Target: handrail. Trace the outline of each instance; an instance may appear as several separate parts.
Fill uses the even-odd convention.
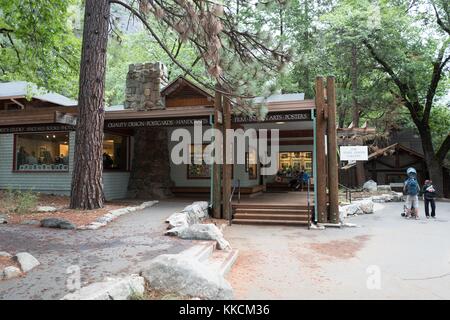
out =
[[[310,200],[310,179],[308,179],[307,184],[307,208],[308,216],[307,214],[308,220],[308,229],[312,228],[311,227],[311,217]]]
[[[236,185],[234,182],[233,184],[233,188],[230,197],[229,202],[228,206],[229,204],[229,226],[233,225],[232,224],[232,218],[233,214],[232,209],[232,200],[237,187],[238,188],[238,203],[240,203],[241,190],[240,185],[240,179],[237,180],[237,186]]]
[[[339,183],[338,184],[339,186],[345,189],[346,193],[346,200],[350,202],[351,204],[352,200],[352,194],[353,192],[357,192],[360,190],[356,189],[350,188],[346,186]]]

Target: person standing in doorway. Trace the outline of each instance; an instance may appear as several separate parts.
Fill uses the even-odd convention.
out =
[[[424,197],[424,202],[426,218],[429,219],[430,217],[429,210],[430,205],[431,207],[431,218],[435,218],[436,213],[435,212],[436,208],[435,201],[436,195],[436,191],[433,185],[431,180],[426,180],[424,185],[422,189],[422,193]]]
[[[408,168],[407,171],[408,178],[405,182],[404,187],[404,193],[406,194],[406,198],[407,218],[411,218],[414,214],[415,219],[419,219],[419,201],[418,196],[420,192],[420,187],[417,181],[417,171],[413,168]]]

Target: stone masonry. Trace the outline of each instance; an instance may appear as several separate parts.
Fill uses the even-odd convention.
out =
[[[168,146],[168,136],[167,129],[162,127],[154,128],[139,128],[135,129],[135,139],[134,156],[128,189],[129,197],[140,199],[162,199],[172,196],[170,188],[173,184],[170,177],[170,154]]]
[[[155,63],[133,64],[129,65],[129,70],[126,81],[126,93],[124,105],[125,109],[133,109],[142,111],[146,110],[161,109],[165,109],[164,102],[161,98],[160,91],[162,87],[166,85],[168,80],[167,75],[167,68],[160,61]]]

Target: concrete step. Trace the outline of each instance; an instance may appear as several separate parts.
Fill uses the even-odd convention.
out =
[[[200,242],[192,247],[182,252],[183,255],[187,255],[196,259],[201,262],[203,262],[209,259],[213,253],[215,249],[216,243],[215,241],[202,241],[204,242]]]
[[[302,215],[298,214],[290,214],[278,213],[274,214],[254,213],[237,213],[233,215],[235,219],[260,220],[278,220],[299,221],[307,221],[308,219],[308,215],[306,214]]]
[[[234,224],[256,225],[275,225],[296,226],[307,226],[308,224],[307,220],[303,221],[291,220],[271,220],[251,219],[233,219],[232,222]]]
[[[215,250],[208,260],[204,262],[208,267],[216,271],[220,274],[225,277],[231,269],[238,257],[239,251],[235,249],[230,250]]]
[[[307,210],[309,206],[305,205],[301,205],[285,204],[234,204],[231,206],[235,209],[265,209],[270,210],[268,209],[273,209],[300,210]],[[312,204],[309,208],[313,208]]]
[[[237,214],[239,213],[252,214],[268,214],[279,215],[277,214],[286,215],[307,215],[308,211],[307,210],[299,209],[279,209],[253,208],[236,208],[234,212]]]

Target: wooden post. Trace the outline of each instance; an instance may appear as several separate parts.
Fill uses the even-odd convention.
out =
[[[317,184],[316,188],[317,198],[317,204],[318,222],[326,224],[328,215],[327,212],[326,177],[325,148],[325,128],[326,130],[325,111],[324,86],[323,77],[316,77],[316,95],[315,100],[317,116],[316,117],[316,148]]]
[[[222,193],[223,201],[223,218],[229,219],[231,214],[230,207],[229,203],[231,195],[232,179],[232,164],[226,164],[227,159],[226,152],[226,146],[232,142],[227,140],[226,130],[231,128],[231,105],[228,97],[224,97],[223,112],[223,137],[224,135],[223,152],[224,152],[223,157],[224,162],[223,169]]]
[[[217,219],[221,219],[221,204],[222,200],[221,185],[222,165],[215,161],[213,165],[213,217]],[[222,105],[222,95],[219,91],[221,88],[219,84],[216,84],[216,89],[219,89],[215,92],[214,111],[214,128],[218,130],[222,131],[222,124],[223,120],[222,115],[223,110]],[[220,147],[216,143],[215,147],[216,153]]]
[[[332,223],[339,223],[339,202],[338,171],[337,146],[336,116],[336,102],[335,81],[335,77],[327,77],[327,87],[328,125],[327,133],[328,139],[328,178],[329,200],[330,219]]]

